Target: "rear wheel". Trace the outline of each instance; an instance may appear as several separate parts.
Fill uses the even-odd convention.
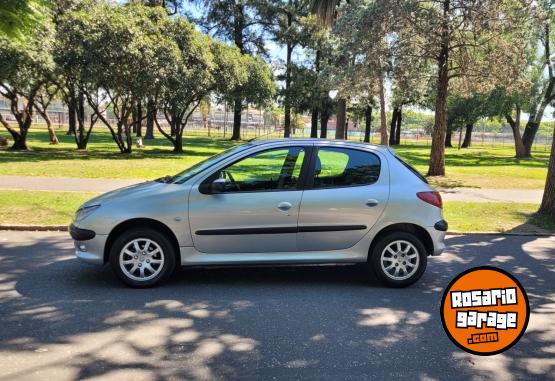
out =
[[[423,274],[426,268],[427,262],[427,255],[424,246],[418,237],[410,233],[404,232],[394,232],[388,234],[383,237],[373,246],[369,259],[369,265],[376,276],[381,282],[391,287],[405,287],[410,285],[417,281]]]
[[[166,236],[156,230],[145,228],[139,228],[123,232],[115,241],[111,248],[109,259],[112,269],[123,282],[132,287],[140,288],[153,286],[166,280],[174,271],[176,262],[175,253],[173,246]]]

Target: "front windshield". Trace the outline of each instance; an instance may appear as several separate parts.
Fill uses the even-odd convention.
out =
[[[249,144],[244,144],[242,145],[236,146],[223,151],[200,162],[177,174],[171,178],[171,182],[181,184],[188,180],[194,176],[208,168],[226,156],[231,155],[246,148]]]

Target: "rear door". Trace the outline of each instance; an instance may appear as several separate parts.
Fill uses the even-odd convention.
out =
[[[336,250],[349,248],[358,242],[376,222],[385,209],[389,196],[389,180],[386,159],[379,154],[359,149],[333,146],[314,147],[310,168],[307,174],[307,183],[303,196],[299,216],[297,244],[299,251]]]

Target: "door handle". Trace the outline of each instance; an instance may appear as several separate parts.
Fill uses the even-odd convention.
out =
[[[277,206],[277,208],[283,211],[288,211],[292,206],[292,204],[288,202],[280,202]]]
[[[379,203],[379,201],[375,199],[371,199],[367,200],[365,204],[367,205],[365,206],[372,207],[377,206]]]

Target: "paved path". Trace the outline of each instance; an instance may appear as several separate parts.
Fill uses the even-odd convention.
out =
[[[102,179],[51,177],[9,176],[0,176],[0,189],[19,189],[49,191],[68,191],[101,193],[140,182],[145,180]],[[533,203],[540,203],[543,194],[543,190],[500,189],[456,188],[440,189],[444,200],[449,201],[490,202],[510,202]]]
[[[492,236],[450,236],[447,241],[449,248],[443,256],[429,259],[427,271],[418,283],[406,289],[388,289],[368,281],[364,268],[357,266],[322,266],[287,268],[251,268],[189,269],[181,271],[160,288],[135,290],[124,287],[115,279],[108,266],[97,267],[80,263],[74,258],[72,244],[66,233],[22,232],[0,232],[0,380],[74,380],[78,379],[127,380],[304,380],[555,380],[555,238]],[[478,265],[494,265],[510,271],[521,281],[529,295],[532,311],[527,331],[519,343],[505,353],[487,357],[473,356],[462,351],[450,342],[443,330],[438,311],[443,290],[456,274]]]
[[[144,181],[139,179],[135,180],[117,179],[102,179],[80,178],[56,177],[43,177],[21,176],[0,176],[0,189],[20,189],[29,190],[52,191],[66,191],[102,193]]]

